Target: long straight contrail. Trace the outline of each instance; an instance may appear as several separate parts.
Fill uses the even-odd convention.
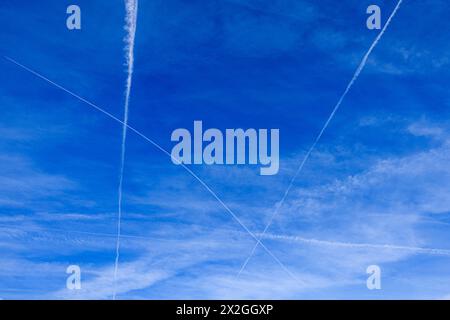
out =
[[[124,169],[125,159],[128,118],[130,97],[134,64],[134,48],[137,22],[138,4],[138,0],[125,0],[126,18],[126,24],[125,28],[127,32],[127,35],[125,39],[126,47],[125,46],[126,53],[127,77],[125,93],[124,116],[122,131],[121,156],[120,163],[119,183],[118,190],[118,207],[117,228],[116,251],[116,255],[114,269],[113,288],[113,301],[116,297],[116,284],[118,269],[120,254],[121,219],[122,213],[123,185]]]
[[[9,57],[4,56],[5,59],[26,71],[54,86],[82,102],[116,122],[123,125],[126,125],[128,129],[163,153],[172,159],[172,161],[179,165],[185,170],[211,195],[240,226],[241,228],[245,230],[248,235],[257,242],[260,242],[261,247],[280,265],[286,273],[290,275],[292,279],[298,282],[300,282],[273,253],[257,238],[253,232],[248,229],[246,225],[242,223],[238,216],[228,207],[214,191],[211,187],[177,158],[172,156],[170,152],[166,150],[153,140],[145,135],[141,132],[118,118],[109,112],[88,100],[68,89],[51,80],[40,73],[28,67]]]
[[[376,249],[386,249],[393,250],[410,251],[414,253],[421,254],[439,255],[450,256],[450,250],[442,249],[405,246],[386,244],[357,243],[329,241],[314,239],[305,238],[296,236],[292,236],[272,234],[267,233],[265,234],[255,234],[265,239],[280,240],[299,242],[312,245],[320,245],[336,247],[350,248],[359,249],[357,248]]]
[[[341,105],[344,99],[350,90],[364,68],[371,53],[376,46],[388,27],[391,21],[397,12],[403,0],[399,0],[397,4],[380,33],[377,36],[369,48],[356,70],[352,78],[345,89],[319,133],[314,142],[304,157],[294,176],[291,180],[283,196],[276,206],[274,212],[270,218],[261,235],[264,235],[272,223],[274,218],[278,213],[291,189],[294,182],[303,169],[304,166],[325,131]],[[256,242],[250,254],[245,261],[238,272],[238,276],[240,275],[254,254],[259,242]]]

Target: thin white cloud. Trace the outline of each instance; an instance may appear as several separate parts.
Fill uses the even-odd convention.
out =
[[[377,249],[410,251],[411,253],[424,254],[450,256],[450,250],[443,249],[429,248],[414,247],[408,246],[403,246],[388,244],[357,243],[346,242],[330,241],[321,240],[315,239],[305,238],[297,236],[292,236],[266,233],[265,235],[261,235],[263,238],[275,240],[284,240],[288,241],[301,242],[306,244],[315,245],[323,245],[327,246],[348,248],[363,249]]]
[[[126,143],[128,124],[129,107],[133,73],[134,63],[134,51],[138,10],[138,0],[125,0],[126,14],[126,25],[127,35],[125,39],[127,53],[126,58],[128,69],[128,73],[125,94],[124,117],[122,131],[121,155],[120,162],[119,184],[118,189],[118,206],[117,229],[116,250],[116,254],[114,268],[114,284],[117,277],[120,255],[120,245],[121,223],[122,213],[123,191],[124,169],[125,163]],[[116,299],[116,290],[114,286],[113,299]]]

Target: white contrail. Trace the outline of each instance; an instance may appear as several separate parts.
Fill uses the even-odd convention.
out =
[[[118,269],[120,254],[121,219],[122,213],[123,180],[125,159],[128,118],[130,97],[134,64],[134,51],[135,37],[137,24],[138,0],[125,0],[126,16],[126,27],[127,35],[125,39],[126,45],[126,62],[128,70],[127,71],[128,74],[126,84],[125,94],[124,117],[122,132],[121,157],[120,162],[119,184],[118,189],[118,214],[116,248],[116,255],[114,268],[113,287],[113,301],[116,297],[116,284]]]
[[[276,240],[282,240],[300,242],[313,245],[321,245],[337,247],[352,248],[380,249],[396,250],[411,251],[418,254],[443,255],[446,256],[450,256],[450,250],[442,249],[430,248],[426,248],[385,244],[358,243],[344,242],[329,241],[314,239],[310,239],[296,236],[292,236],[271,234],[265,233],[267,234],[255,234],[261,238]]]
[[[295,174],[291,180],[283,196],[276,206],[274,212],[270,218],[262,233],[264,235],[272,223],[274,218],[278,213],[292,187],[294,182],[303,169],[306,162],[309,158],[312,152],[321,138],[326,129],[348,93],[364,68],[371,53],[385,32],[391,21],[397,12],[403,0],[399,0],[397,4],[380,33],[377,36],[364,56],[356,70],[351,80],[342,94],[315,140],[303,159]],[[238,275],[239,276],[245,268],[258,246],[258,242],[256,242],[250,254],[242,265]]]
[[[166,150],[157,143],[130,125],[126,124],[128,129],[152,145],[166,155],[171,158],[172,161],[179,165],[185,170],[197,181],[204,187],[206,191],[212,195],[225,210],[256,242],[260,242],[261,247],[282,267],[284,271],[290,275],[295,281],[300,282],[273,253],[247,228],[245,224],[243,224],[236,214],[232,211],[208,185],[190,169],[177,158],[172,156],[171,153]],[[104,109],[77,94],[51,80],[38,72],[28,67],[9,57],[4,56],[5,59],[41,79],[72,96],[82,102],[111,119],[120,124],[125,125],[123,121],[118,118]]]

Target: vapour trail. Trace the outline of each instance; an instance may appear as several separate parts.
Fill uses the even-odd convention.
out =
[[[312,245],[322,245],[335,247],[354,248],[379,249],[389,249],[396,250],[411,251],[418,254],[422,254],[439,255],[450,256],[450,250],[442,249],[430,248],[426,248],[385,244],[358,243],[344,242],[329,241],[314,239],[310,239],[296,236],[292,236],[272,234],[267,233],[265,234],[255,234],[265,239],[280,240],[299,242]]]
[[[282,198],[277,204],[273,213],[261,234],[264,235],[272,223],[275,217],[278,213],[291,189],[292,189],[294,182],[303,169],[304,166],[325,131],[338,110],[344,99],[350,90],[364,68],[371,53],[385,32],[391,21],[397,12],[403,0],[399,0],[396,6],[381,31],[377,36],[367,51],[343,93],[340,97],[334,108],[319,133],[314,142],[304,157],[301,163],[289,184]],[[241,267],[238,273],[238,277],[240,275],[247,265],[249,261],[253,256],[255,251],[258,246],[258,241],[254,246],[251,252]]]
[[[244,225],[236,215],[219,197],[207,184],[190,169],[178,159],[174,157],[166,150],[154,141],[130,125],[126,124],[127,128],[165,154],[184,169],[210,193],[232,217],[255,241],[259,242],[261,246],[283,269],[287,273],[296,281],[300,282],[287,268],[253,233]],[[5,56],[3,57],[9,61],[39,78],[51,84],[61,90],[65,92],[96,110],[102,113],[108,117],[121,124],[124,125],[124,122],[110,113],[86,99],[76,94],[71,91],[47,78],[41,74],[29,68],[9,57]]]
[[[348,242],[331,241],[295,236],[266,233],[265,235],[259,234],[254,234],[257,236],[262,236],[263,239],[282,241],[301,242],[308,245],[319,245],[336,247],[351,248],[381,249],[396,250],[411,251],[417,254],[424,254],[450,256],[450,250],[446,249],[430,248],[403,246],[388,244],[356,243]],[[49,239],[52,241],[58,238],[54,236],[55,232],[67,234],[63,237],[68,241],[77,242],[85,240],[84,238],[78,239],[73,239],[68,235],[73,234],[92,236],[103,238],[115,238],[117,234],[111,233],[92,232],[84,231],[79,231],[57,228],[27,226],[23,227],[0,224],[0,229],[2,229],[2,236],[15,240],[22,238],[36,240]],[[183,240],[175,238],[166,238],[126,234],[121,234],[121,239],[140,240],[148,240],[170,242],[178,242]],[[12,235],[7,232],[11,230],[22,231],[28,235]],[[239,234],[246,234],[236,230],[222,229],[222,231],[231,232],[236,232]],[[37,233],[41,236],[34,238],[28,234]]]
[[[127,35],[125,39],[126,46],[125,48],[126,52],[127,78],[125,92],[124,117],[122,132],[121,154],[120,163],[118,194],[118,204],[117,227],[116,252],[113,281],[113,300],[116,300],[116,283],[119,263],[120,253],[121,220],[122,213],[123,183],[125,159],[126,147],[127,129],[130,97],[134,64],[134,47],[137,23],[138,5],[138,0],[125,0],[126,16],[126,24],[125,28],[127,32]]]

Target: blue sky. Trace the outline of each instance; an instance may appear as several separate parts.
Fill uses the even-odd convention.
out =
[[[166,155],[135,134],[129,131],[125,166],[121,256],[117,284],[118,299],[203,299],[226,298],[349,299],[450,298],[450,256],[413,248],[450,249],[450,144],[449,45],[448,2],[441,0],[405,0],[293,186],[262,242],[295,276],[296,282],[260,246],[239,279],[236,274],[254,246],[254,240],[195,179]],[[280,128],[280,172],[275,176],[261,176],[256,166],[189,166],[201,179],[206,182],[254,234],[261,233],[299,165],[379,31],[366,29],[366,9],[371,3],[381,6],[383,25],[398,1],[227,0],[223,1],[140,0],[129,123],[168,151],[174,146],[169,137],[176,128],[192,128],[194,120],[202,120],[205,128]],[[2,57],[0,79],[0,298],[105,299],[112,298],[117,218],[117,193],[122,125]],[[123,113],[126,72],[123,37],[125,9],[122,1],[59,1],[3,0],[0,6],[2,56],[8,56],[121,118]],[[83,30],[69,31],[66,27],[66,7],[72,3],[81,6]],[[82,268],[82,290],[66,290],[66,267],[75,264]],[[376,264],[382,269],[382,290],[366,289],[366,267]]]

